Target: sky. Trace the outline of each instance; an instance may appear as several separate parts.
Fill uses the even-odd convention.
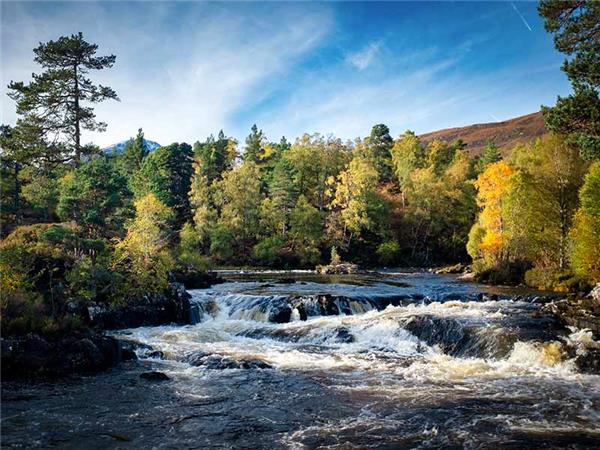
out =
[[[135,135],[141,126],[147,138],[165,145],[174,142],[194,142],[221,131],[242,141],[255,122],[272,142],[284,135],[291,141],[305,132],[335,135],[345,140],[368,135],[373,124],[386,123],[395,137],[409,128],[418,133],[482,122],[494,122],[530,113],[570,92],[569,82],[560,69],[564,57],[554,49],[551,35],[544,31],[535,2],[279,2],[90,2],[1,2],[0,7],[0,86],[2,123],[15,123],[14,103],[6,96],[9,81],[26,81],[40,69],[33,61],[32,49],[42,42],[82,31],[86,40],[99,44],[99,55],[116,54],[116,64],[110,69],[91,73],[92,80],[116,89],[121,101],[104,102],[96,107],[97,118],[109,124],[106,133],[85,133],[84,140],[104,147]]]

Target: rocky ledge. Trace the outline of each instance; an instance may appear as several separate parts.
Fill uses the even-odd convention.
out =
[[[70,309],[72,314],[82,317],[89,324],[89,330],[85,332],[71,332],[63,335],[50,337],[37,334],[9,337],[4,336],[1,340],[1,372],[3,378],[18,378],[57,377],[77,373],[95,373],[116,365],[123,359],[135,359],[135,348],[128,344],[102,334],[106,330],[170,324],[188,324],[198,322],[198,312],[190,302],[191,297],[182,284],[172,282],[165,293],[158,295],[146,296],[123,305],[94,304],[83,307],[73,305]]]
[[[334,275],[347,274],[352,274],[367,273],[358,266],[358,265],[350,263],[340,263],[338,264],[333,264],[322,266],[316,266],[316,273],[323,275],[329,275],[336,274]]]
[[[1,340],[1,353],[2,375],[3,379],[20,378],[47,377],[57,377],[77,373],[95,373],[116,365],[122,360],[121,345],[115,338],[89,332],[91,333],[73,333],[53,339],[34,334]]]
[[[191,297],[182,283],[170,283],[169,287],[165,293],[156,295],[148,295],[139,299],[133,300],[123,305],[116,305],[94,304],[87,307],[87,318],[91,326],[100,330],[106,330],[147,326],[155,326],[173,323],[178,324],[189,324],[195,322],[190,302]]]

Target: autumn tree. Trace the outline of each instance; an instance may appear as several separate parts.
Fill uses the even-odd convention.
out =
[[[115,245],[113,269],[126,275],[122,288],[124,296],[131,295],[144,295],[150,293],[162,292],[167,286],[169,273],[174,267],[174,261],[169,251],[168,247],[170,228],[173,212],[152,193],[148,193],[135,202],[135,218],[128,228],[126,236]]]
[[[485,267],[491,267],[509,258],[509,252],[508,245],[510,238],[507,233],[503,218],[503,203],[507,194],[511,188],[510,181],[514,171],[505,161],[499,161],[488,166],[475,182],[477,190],[477,203],[481,210],[477,221],[471,229],[467,249],[474,262]]]
[[[600,282],[600,162],[595,162],[590,168],[579,194],[581,205],[575,216],[573,228],[571,234],[574,243],[571,257],[574,270],[580,276],[592,283]]]

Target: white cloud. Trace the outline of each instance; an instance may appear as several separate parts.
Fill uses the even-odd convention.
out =
[[[121,102],[105,102],[96,107],[98,119],[107,122],[109,126],[106,133],[85,135],[86,139],[103,146],[134,135],[138,127],[143,127],[147,137],[163,144],[178,141],[192,142],[231,125],[231,117],[240,109],[268,94],[268,80],[277,76],[285,76],[285,71],[292,68],[296,60],[317,46],[331,28],[332,18],[329,9],[295,6],[244,9],[237,6],[233,12],[227,4],[210,5],[203,3],[138,3],[125,6],[130,11],[118,10],[119,5],[80,4],[65,4],[51,17],[41,15],[33,9],[12,4],[10,9],[3,5],[2,30],[2,121],[11,123],[15,121],[14,104],[6,98],[6,85],[9,80],[28,80],[31,72],[40,70],[33,62],[32,48],[39,42],[82,30],[88,40],[99,44],[101,54],[115,53],[118,60],[112,69],[93,74],[94,80],[113,87],[121,97]]]
[[[380,41],[376,41],[378,42],[373,42],[363,49],[357,52],[346,55],[346,62],[361,71],[367,68],[374,62],[376,57],[379,52],[382,45]]]

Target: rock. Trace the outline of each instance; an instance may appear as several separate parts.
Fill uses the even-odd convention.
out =
[[[580,329],[588,329],[592,331],[595,340],[600,339],[600,303],[596,302],[593,298],[569,298],[557,301],[554,301],[543,306],[543,310],[552,314],[564,325],[569,326],[573,326]]]
[[[17,378],[54,377],[67,375],[75,373],[95,373],[115,365],[122,360],[121,346],[117,340],[111,337],[90,333],[71,333],[52,340],[34,334],[2,340],[2,376],[8,378]]]
[[[284,303],[284,304],[273,306],[269,311],[268,321],[272,323],[287,323],[291,320],[292,309],[290,305]]]
[[[594,374],[600,374],[600,349],[589,348],[585,353],[578,355],[575,359],[575,364],[579,370],[583,373]]]
[[[150,381],[167,381],[171,379],[169,376],[162,372],[156,371],[152,371],[148,372],[145,372],[140,374],[140,378]]]
[[[296,280],[292,278],[283,278],[276,280],[275,283],[280,284],[295,284],[296,282]]]
[[[259,359],[235,359],[230,357],[214,354],[209,354],[202,352],[195,352],[195,353],[185,358],[184,361],[195,367],[203,367],[207,369],[217,370],[234,369],[272,369],[271,365]]]
[[[352,274],[363,273],[364,271],[360,269],[358,265],[350,263],[340,263],[335,265],[317,266],[316,268],[316,272],[323,275],[334,274]]]
[[[436,269],[433,270],[433,273],[438,274],[461,274],[465,272],[468,268],[469,267],[461,263],[456,263],[458,264],[443,267]]]
[[[588,297],[594,300],[599,304],[600,304],[600,283],[597,283],[595,287],[592,289],[588,295]]]
[[[133,299],[125,305],[114,305],[96,304],[88,306],[87,313],[89,323],[97,328],[105,330],[109,329],[130,328],[145,326],[156,326],[174,323],[179,324],[190,324],[197,323],[199,312],[190,301],[191,297],[182,284],[172,282],[164,293],[155,295],[150,295],[137,299]]]
[[[182,284],[187,289],[201,289],[208,288],[215,284],[222,283],[226,281],[215,272],[186,270],[187,271],[178,271],[174,273],[174,277],[177,282]]]

